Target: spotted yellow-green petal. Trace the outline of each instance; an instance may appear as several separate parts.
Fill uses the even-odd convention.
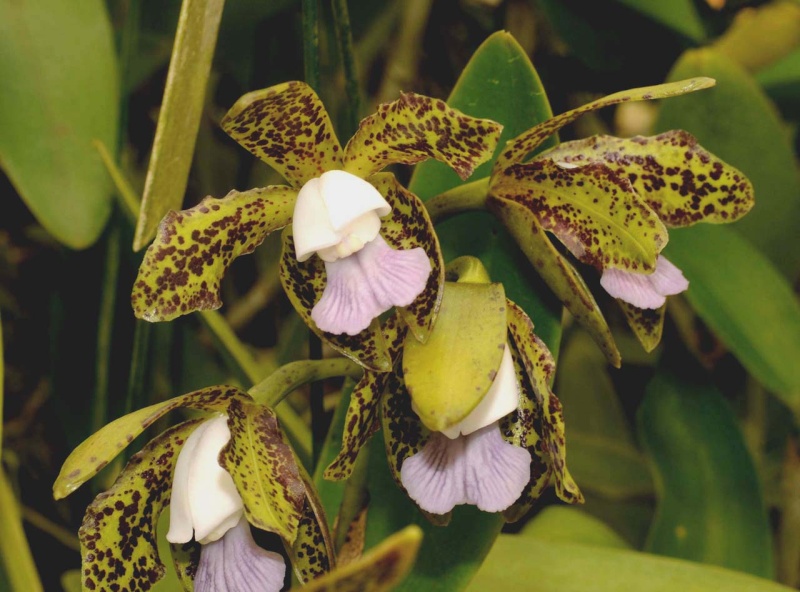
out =
[[[147,428],[170,411],[183,407],[204,411],[212,411],[225,412],[233,399],[250,400],[250,396],[234,386],[214,386],[191,392],[160,403],[155,404],[124,416],[106,425],[75,448],[65,461],[53,486],[54,498],[59,499],[67,496],[101,470]]]
[[[369,180],[385,198],[392,208],[391,214],[382,220],[381,234],[393,248],[405,250],[422,246],[428,255],[431,266],[431,273],[424,291],[408,306],[399,309],[408,326],[419,341],[426,341],[436,319],[442,299],[445,273],[442,252],[433,224],[424,205],[420,199],[401,185],[390,172],[373,175]]]
[[[620,355],[608,325],[593,296],[576,270],[555,248],[532,212],[520,204],[509,200],[501,199],[491,199],[488,203],[490,210],[506,227],[533,266],[578,322],[588,330],[611,364],[618,368],[621,363]]]
[[[402,364],[405,384],[421,420],[431,431],[443,431],[463,420],[481,401],[493,383],[502,358],[506,342],[506,299],[502,284],[455,283],[447,282],[440,312],[435,327],[425,344],[407,336],[404,347]]]
[[[304,262],[298,261],[295,256],[295,249],[290,227],[283,231],[283,248],[280,265],[280,279],[288,298],[307,326],[337,351],[369,370],[385,373],[391,369],[391,361],[378,318],[374,319],[368,328],[353,336],[345,334],[338,335],[321,331],[311,317],[311,311],[322,296],[327,280],[324,264],[319,257],[314,256]]]
[[[532,212],[544,229],[554,234],[578,259],[599,269],[610,267],[632,271],[649,271],[654,269],[657,256],[668,240],[667,230],[652,209],[642,201],[627,178],[618,175],[604,163],[592,163],[582,166],[562,165],[548,158],[539,157],[530,163],[512,165],[493,178],[490,191],[494,197],[517,202]]]
[[[318,497],[311,480],[302,467],[300,467],[301,477],[304,483],[306,496],[303,512],[298,526],[297,535],[292,546],[286,546],[295,574],[301,583],[305,583],[315,579],[331,571],[336,564],[332,538],[328,528],[328,524],[321,501]]]
[[[192,540],[183,544],[170,544],[170,549],[172,556],[173,563],[177,577],[185,592],[191,592],[194,588],[194,580],[200,558],[201,546],[197,541]]]
[[[130,460],[109,490],[97,496],[87,510],[78,534],[81,544],[83,589],[104,592],[119,590],[148,590],[165,574],[165,567],[158,554],[156,529],[160,513],[169,502],[174,469],[180,450],[186,439],[202,420],[189,421],[169,429],[154,439]]]
[[[380,427],[380,399],[389,381],[390,373],[366,371],[352,391],[344,425],[344,430],[341,450],[324,472],[324,478],[333,481],[340,481],[350,477],[360,449]],[[383,329],[385,340],[388,346],[389,355],[394,364],[398,360],[406,334],[406,328],[396,314],[388,319]]]
[[[605,107],[625,102],[667,98],[709,88],[715,85],[714,79],[704,77],[698,77],[669,83],[632,89],[615,93],[589,103],[549,119],[537,125],[509,141],[502,150],[495,163],[493,171],[493,176],[514,163],[520,163],[546,139],[564,126],[574,121],[583,114]]]
[[[309,180],[327,171],[342,168],[342,151],[327,111],[314,90],[303,82],[292,81],[261,90],[251,92],[241,97],[227,113],[221,123],[223,129],[246,149],[278,171],[297,190]]]
[[[744,174],[701,147],[694,136],[683,130],[672,130],[653,137],[618,138],[604,135],[564,143],[542,155],[553,160],[578,165],[593,163],[604,163],[618,175],[629,180],[638,194],[667,226],[679,227],[692,225],[698,222],[719,223],[733,222],[746,214],[754,205],[753,186]]]
[[[531,478],[517,501],[502,513],[507,522],[514,522],[525,516],[549,483],[552,472],[546,441],[543,437],[542,408],[529,379],[516,348],[512,346],[510,349],[521,392],[519,408],[501,420],[500,428],[505,440],[515,445],[528,449],[531,456]]]
[[[283,186],[273,186],[241,192],[232,191],[223,199],[208,197],[191,209],[168,213],[161,222],[157,236],[146,252],[133,288],[131,298],[135,316],[148,321],[167,321],[194,311],[216,309],[223,305],[220,296],[220,281],[234,258],[252,252],[270,232],[286,226],[291,220],[296,193],[293,189]]]
[[[656,309],[642,309],[618,299],[617,301],[621,307],[626,317],[628,323],[637,338],[642,345],[646,352],[651,352],[657,347],[661,340],[663,329],[666,306],[665,304]]]
[[[568,470],[566,464],[566,450],[565,429],[561,404],[550,387],[555,367],[555,361],[544,343],[534,334],[532,322],[521,308],[509,301],[508,328],[510,337],[528,376],[534,394],[542,412],[542,435],[545,441],[545,448],[548,452],[548,461],[552,467],[554,483],[557,495],[567,503],[583,503],[583,496]]]
[[[491,120],[471,117],[447,106],[444,101],[412,93],[402,93],[399,100],[379,105],[376,113],[362,120],[358,130],[345,147],[344,156],[344,169],[365,179],[392,163],[414,164],[430,158],[438,160],[450,166],[463,179],[468,178],[476,167],[490,159],[493,154],[503,126]]]
[[[283,435],[273,411],[267,407],[243,399],[232,399],[228,408],[228,426],[231,434],[229,442],[220,454],[220,463],[231,476],[244,503],[245,516],[250,523],[260,529],[276,533],[291,544],[295,540],[305,501],[305,486],[301,478],[293,451]]]
[[[360,558],[331,572],[331,573],[313,581],[297,590],[297,592],[388,592],[393,589],[404,579],[413,566],[422,538],[422,531],[417,525],[411,525],[382,542]]]

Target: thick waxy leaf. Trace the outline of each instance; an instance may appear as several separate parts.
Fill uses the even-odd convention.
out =
[[[362,121],[357,131],[345,148],[344,169],[365,179],[392,163],[414,164],[430,158],[443,162],[455,170],[462,179],[468,178],[476,167],[491,158],[500,136],[502,126],[494,121],[471,117],[451,108],[443,101],[412,93],[401,93],[401,98],[392,102],[379,105],[377,112]]]
[[[336,350],[369,370],[380,372],[385,372],[391,370],[391,361],[378,319],[374,319],[368,328],[353,336],[345,334],[338,335],[319,330],[311,316],[311,311],[322,296],[327,280],[324,264],[319,257],[314,256],[304,262],[298,261],[295,256],[295,249],[291,229],[287,227],[283,233],[283,248],[280,265],[280,279],[288,298],[307,326]]]
[[[389,380],[390,373],[366,371],[352,391],[344,425],[340,452],[324,472],[325,479],[339,481],[348,478],[351,474],[360,450],[367,441],[380,427],[380,402]],[[397,363],[402,346],[405,340],[407,331],[395,314],[387,322],[383,330],[389,353],[393,365]]]
[[[668,3],[654,2],[647,0],[616,0],[620,3],[626,5],[656,21],[682,34],[696,42],[702,42],[707,35],[704,29],[703,22],[693,0],[672,0]]]
[[[221,126],[231,137],[256,156],[274,168],[294,187],[298,189],[308,181],[327,171],[342,168],[342,151],[328,114],[316,93],[305,82],[293,81],[249,93],[240,98],[222,120]]]
[[[537,271],[545,280],[550,288],[579,322],[587,329],[605,354],[609,362],[616,367],[620,366],[621,358],[608,325],[591,293],[580,275],[569,262],[556,250],[535,216],[528,208],[516,202],[508,200],[492,200],[489,205],[492,212],[506,227]]]
[[[490,192],[494,198],[516,201],[534,213],[543,228],[553,233],[580,260],[601,269],[609,267],[635,271],[645,271],[654,269],[656,257],[667,240],[667,231],[656,215],[639,197],[627,178],[618,175],[609,167],[601,163],[592,163],[574,168],[563,166],[543,155],[528,164],[514,164],[493,176]]]
[[[249,396],[238,388],[230,386],[217,386],[198,390],[142,409],[122,417],[106,425],[75,448],[65,461],[53,486],[54,498],[60,499],[68,495],[101,470],[139,435],[152,424],[172,410],[183,407],[204,411],[225,412],[233,399],[249,400]]]
[[[645,398],[638,411],[638,423],[641,439],[652,460],[659,501],[659,506],[648,537],[648,551],[718,565],[768,578],[772,577],[771,529],[761,492],[759,478],[735,418],[723,397],[709,384],[690,382],[661,370],[647,388]]]
[[[641,590],[651,592],[707,592],[711,591],[740,592],[789,592],[793,589],[770,581],[727,569],[631,551],[524,537],[524,543],[516,535],[503,535],[498,540],[485,563],[467,589],[468,592],[483,592],[489,590],[518,590],[520,582],[535,582],[535,592],[613,592]]]
[[[147,590],[165,574],[165,568],[158,554],[156,527],[160,513],[169,502],[173,474],[178,455],[186,439],[202,420],[191,420],[169,429],[154,439],[132,458],[109,490],[97,496],[87,509],[79,534],[82,552],[83,590],[109,591],[118,590]]]
[[[397,584],[403,580],[412,567],[421,543],[423,534],[419,527],[409,526],[386,540],[362,557],[302,587],[298,592],[387,592],[394,589]]]
[[[658,132],[678,128],[690,130],[706,148],[747,175],[754,187],[757,206],[734,227],[768,256],[777,267],[793,282],[800,270],[800,249],[787,249],[786,238],[795,236],[800,222],[800,183],[794,153],[785,133],[785,129],[774,106],[755,81],[741,66],[709,47],[685,52],[668,76],[672,79],[703,72],[718,80],[718,86],[710,91],[666,101],[661,106],[655,127]]]
[[[501,361],[506,341],[506,302],[502,284],[448,283],[444,287],[445,293],[437,323],[425,344],[408,337],[404,347],[402,364],[406,386],[422,422],[432,431],[441,431],[456,424],[467,416],[480,402],[492,384]]]
[[[722,223],[735,221],[745,215],[754,205],[752,185],[742,173],[714,156],[700,146],[692,135],[682,130],[673,130],[651,137],[619,138],[603,135],[561,144],[545,155],[555,161],[580,165],[592,163],[604,163],[619,176],[628,179],[637,193],[667,226],[689,226],[697,222]]]
[[[800,306],[791,286],[767,259],[737,233],[725,227],[700,225],[691,229],[672,231],[666,254],[681,269],[691,284],[686,296],[697,312],[754,377],[781,398],[788,407],[797,413],[800,409],[800,332]]]
[[[249,522],[260,529],[277,533],[290,544],[295,540],[305,501],[305,486],[300,476],[296,460],[291,448],[281,432],[274,413],[268,408],[246,400],[233,399],[228,408],[228,425],[232,437],[220,455],[220,463],[230,474],[244,503],[245,514]]]
[[[332,541],[322,504],[318,497],[310,478],[302,467],[300,468],[305,490],[305,503],[298,527],[296,537],[292,546],[287,548],[293,569],[300,582],[305,583],[321,576],[330,571],[335,566],[334,551]]]
[[[23,590],[27,592],[43,592],[44,589],[23,527],[22,505],[16,497],[4,470],[0,467],[0,505],[3,509],[3,518],[0,522],[0,589],[9,590]]]
[[[183,0],[162,104],[134,240],[134,251],[142,248],[154,237],[159,222],[169,211],[179,209],[183,201],[197,138],[220,21],[225,0]]]
[[[619,299],[617,301],[621,307],[624,313],[629,325],[637,338],[647,352],[651,352],[657,347],[661,340],[663,329],[666,307],[666,303],[657,309],[641,309]]]
[[[555,371],[555,361],[546,346],[533,332],[533,324],[528,316],[517,306],[509,300],[508,307],[508,331],[511,343],[518,353],[521,362],[530,381],[533,393],[542,415],[541,433],[544,441],[543,446],[548,452],[548,461],[552,470],[557,495],[563,500],[569,503],[580,503],[584,500],[566,465],[566,443],[563,416],[560,402],[551,389],[552,376]]]
[[[242,192],[232,191],[223,199],[207,197],[195,207],[178,212],[172,211],[162,220],[156,240],[147,250],[134,285],[131,298],[135,316],[148,321],[167,321],[196,310],[214,310],[222,305],[219,292],[221,279],[232,261],[238,256],[250,253],[260,244],[270,232],[285,226],[291,221],[296,192],[285,186],[271,186]]]
[[[618,549],[631,549],[630,545],[610,527],[600,520],[579,508],[552,505],[545,508],[524,526],[520,533],[521,536],[533,538],[543,541],[550,541],[566,543],[576,543]]]
[[[382,220],[382,235],[393,248],[403,250],[422,247],[428,255],[431,265],[431,273],[424,291],[408,306],[399,309],[404,319],[414,335],[420,341],[426,341],[438,313],[443,294],[445,273],[444,264],[438,238],[426,209],[422,202],[413,194],[401,186],[391,173],[373,175],[369,180],[378,190],[392,207],[391,215]]]
[[[627,90],[615,93],[554,117],[537,125],[508,142],[496,160],[493,172],[493,177],[512,164],[524,162],[527,156],[542,144],[544,140],[564,126],[572,122],[585,113],[609,106],[625,102],[656,99],[672,97],[708,88],[716,84],[712,78],[699,77],[670,83]]]
[[[72,248],[85,248],[94,243],[102,231],[111,211],[111,182],[92,144],[96,138],[108,147],[116,144],[119,103],[118,78],[112,29],[105,2],[93,0],[74,5],[56,0],[43,0],[35,2],[3,2],[0,6],[0,75],[3,81],[3,91],[0,96],[0,165],[39,222],[58,240]]]

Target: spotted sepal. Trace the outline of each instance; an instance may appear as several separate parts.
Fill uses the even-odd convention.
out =
[[[173,472],[181,448],[190,434],[203,421],[198,419],[182,423],[162,433],[131,458],[110,489],[98,495],[87,509],[79,533],[81,548],[83,589],[99,592],[124,591],[146,591],[162,578],[166,569],[158,554],[156,526],[162,510],[169,504]]]
[[[388,383],[381,404],[381,421],[388,464],[393,478],[400,489],[405,491],[401,478],[401,470],[403,462],[408,458],[420,452],[425,445],[431,433],[423,424],[411,406],[411,399],[404,382],[402,374],[402,365],[398,364],[393,372],[389,376]],[[444,514],[433,514],[420,510],[431,523],[444,526],[449,523],[452,516],[451,512]]]
[[[595,136],[582,140],[563,143],[541,156],[578,166],[593,163],[604,163],[620,176],[628,179],[638,194],[668,227],[688,227],[698,222],[717,223],[733,222],[746,214],[754,206],[754,194],[752,185],[745,175],[701,147],[694,136],[683,130],[672,130],[653,137],[618,138],[604,135]]]
[[[67,496],[101,470],[147,428],[170,411],[183,407],[212,412],[226,412],[231,401],[237,399],[249,401],[250,397],[238,388],[231,386],[214,386],[191,392],[160,403],[155,404],[119,418],[103,427],[75,448],[65,461],[53,486],[54,498],[59,499]]]
[[[344,425],[344,430],[341,450],[324,472],[324,479],[339,481],[349,478],[352,472],[360,450],[380,427],[380,401],[389,381],[390,373],[366,371],[352,391]],[[393,365],[398,361],[402,346],[406,336],[407,329],[395,313],[388,319],[383,329],[385,338]]]
[[[291,563],[298,580],[303,584],[320,577],[329,572],[335,567],[336,561],[332,538],[328,528],[328,524],[323,507],[311,480],[301,465],[300,469],[306,492],[304,508],[298,527],[297,536],[292,546],[286,545],[287,552],[291,559]]]
[[[388,538],[361,557],[299,588],[296,592],[388,592],[396,587],[406,576],[413,566],[422,538],[422,531],[417,525],[411,525]]]
[[[253,252],[269,233],[290,224],[297,192],[287,186],[271,186],[242,192],[233,191],[221,199],[207,197],[195,207],[177,212],[171,211],[161,221],[156,238],[146,252],[133,287],[131,299],[135,316],[151,322],[166,321],[199,310],[218,309],[222,304],[220,297],[220,281],[234,258]]]
[[[426,208],[420,199],[401,185],[391,173],[382,173],[372,176],[369,180],[383,196],[392,208],[391,214],[382,220],[381,235],[394,249],[405,250],[422,247],[428,255],[431,266],[431,272],[425,289],[410,305],[399,309],[406,323],[418,341],[425,342],[436,319],[443,296],[445,271],[443,258],[438,238]]]
[[[493,154],[503,127],[492,120],[471,117],[447,106],[444,101],[412,93],[401,93],[401,97],[395,101],[379,105],[376,113],[362,120],[358,130],[345,147],[344,156],[344,169],[363,178],[367,178],[392,163],[414,164],[430,158],[438,160],[450,166],[463,179],[468,178],[477,166],[489,160]]]
[[[524,162],[529,154],[533,152],[543,141],[563,127],[579,118],[583,114],[620,103],[665,98],[676,96],[709,88],[715,85],[713,78],[699,77],[657,85],[638,88],[617,92],[551,118],[537,125],[516,137],[508,141],[501,151],[495,163],[492,175],[496,175],[512,164]]]
[[[192,592],[194,588],[194,580],[199,562],[200,558],[201,546],[197,541],[193,540],[183,544],[170,544],[170,550],[176,574],[184,592]]]
[[[610,267],[637,272],[653,270],[658,255],[668,239],[667,230],[652,209],[640,199],[627,177],[620,176],[603,163],[592,163],[581,166],[561,164],[549,158],[539,157],[528,164],[513,164],[491,180],[490,191],[493,198],[514,201],[524,206],[534,214],[542,227],[556,236],[578,259],[599,269]]]
[[[342,169],[342,151],[329,116],[323,104],[313,89],[303,82],[291,81],[265,89],[251,92],[241,97],[226,114],[221,123],[222,128],[242,146],[275,169],[297,190],[309,180],[329,170]]]
[[[646,352],[651,352],[657,347],[661,340],[663,329],[666,306],[666,303],[657,309],[642,309],[634,306],[619,299],[617,300],[625,315],[628,324]]]
[[[557,495],[564,501],[570,503],[583,503],[583,496],[568,470],[566,464],[566,453],[565,430],[561,403],[552,391],[550,386],[555,369],[555,361],[544,343],[534,334],[533,323],[520,307],[509,301],[508,305],[508,322],[509,336],[527,375],[537,403],[542,413],[542,436]]]
[[[320,258],[315,256],[304,262],[298,261],[295,256],[295,249],[290,226],[283,231],[283,248],[280,265],[280,279],[288,298],[307,326],[332,347],[368,370],[385,373],[391,369],[391,361],[378,319],[374,319],[368,328],[353,336],[345,334],[339,335],[321,331],[311,317],[311,311],[322,296],[327,280],[324,264]]]
[[[559,253],[549,239],[533,213],[521,204],[508,200],[496,199],[489,202],[490,210],[505,226],[533,266],[577,321],[589,331],[595,341],[604,353],[609,363],[620,368],[621,358],[610,329],[593,296],[581,277],[568,260]]]
[[[230,440],[219,455],[220,465],[230,474],[243,501],[247,521],[262,530],[276,533],[291,544],[295,540],[305,500],[305,486],[300,476],[294,453],[281,431],[274,412],[267,407],[243,399],[233,399],[228,408],[228,426],[231,434]]]

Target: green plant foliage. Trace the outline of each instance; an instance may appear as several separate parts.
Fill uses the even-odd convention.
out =
[[[601,547],[627,550],[631,549],[630,545],[611,528],[600,520],[577,508],[558,506],[548,506],[537,514],[535,518],[528,522],[520,532],[521,536],[534,538],[543,541],[551,541],[565,543],[577,543]]]
[[[517,588],[520,582],[536,582],[536,592],[616,592],[622,590],[646,590],[650,592],[707,592],[711,590],[724,590],[728,592],[788,592],[792,589],[767,580],[717,567],[643,553],[580,544],[525,538],[523,543],[515,535],[503,535],[497,541],[485,563],[467,589],[468,592],[477,592],[487,590],[509,590]]]
[[[0,468],[0,507],[3,511],[3,520],[0,520],[0,584],[7,583],[11,590],[40,592],[44,590],[23,528],[21,506],[12,489],[4,469]]]
[[[704,25],[696,6],[693,0],[672,0],[667,3],[644,0],[615,0],[645,15],[655,21],[678,32],[695,42],[702,42],[706,36]]]
[[[111,28],[105,4],[99,0],[91,0],[74,6],[55,0],[38,2],[1,2],[0,7],[0,75],[4,81],[4,90],[0,95],[0,164],[39,222],[59,241],[72,248],[86,248],[97,240],[111,213],[111,182],[92,144],[96,138],[108,146],[116,146],[118,114],[118,75]]]
[[[691,229],[673,231],[666,252],[668,258],[681,268],[691,284],[686,296],[701,317],[753,375],[758,380],[777,395],[796,414],[800,409],[800,367],[795,361],[800,358],[800,305],[790,286],[770,262],[734,230],[722,227],[699,226]]]
[[[134,251],[143,248],[155,235],[160,220],[171,210],[178,210],[183,202],[205,98],[224,0],[183,0],[163,99],[134,240]]]
[[[647,387],[645,398],[638,412],[639,435],[652,461],[659,500],[659,506],[648,537],[647,549],[652,552],[721,566],[768,578],[773,577],[772,543],[769,525],[757,473],[734,417],[721,395],[710,385],[682,379],[662,369]]]
[[[774,107],[752,78],[735,62],[710,48],[687,51],[675,65],[668,78],[674,80],[702,73],[717,79],[716,89],[664,102],[660,109],[656,129],[662,131],[677,128],[690,130],[705,147],[748,176],[755,190],[756,208],[734,227],[766,254],[779,269],[791,279],[800,271],[800,249],[786,249],[786,237],[794,235],[800,222],[800,183],[793,155]]]
[[[432,431],[442,431],[460,422],[478,405],[492,384],[501,361],[506,341],[506,301],[502,284],[451,283],[445,283],[445,293],[435,329],[425,344],[407,338],[403,350],[403,371],[405,383],[421,421]],[[454,364],[458,364],[458,371],[453,372]]]

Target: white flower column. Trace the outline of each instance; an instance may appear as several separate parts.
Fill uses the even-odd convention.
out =
[[[381,218],[391,213],[391,207],[373,185],[355,175],[334,169],[306,182],[299,192],[293,214],[293,232],[296,258],[304,262],[316,253],[325,263],[327,283],[321,298],[312,309],[311,317],[320,329],[329,333],[354,335],[367,328],[374,318],[394,306],[408,306],[424,289],[431,271],[430,260],[422,247],[406,250],[393,250],[380,235]]]

